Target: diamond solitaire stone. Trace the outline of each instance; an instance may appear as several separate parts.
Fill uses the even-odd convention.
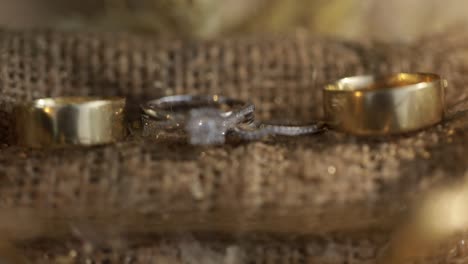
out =
[[[186,131],[188,132],[190,139],[190,143],[194,145],[202,145],[223,144],[225,141],[225,135],[228,128],[226,125],[225,120],[220,110],[213,108],[201,108],[199,109],[192,109],[190,112],[188,121],[186,124]]]

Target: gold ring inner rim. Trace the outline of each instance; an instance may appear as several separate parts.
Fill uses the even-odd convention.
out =
[[[35,108],[40,109],[47,107],[63,107],[72,105],[77,106],[83,106],[97,104],[103,104],[124,103],[126,98],[115,96],[106,97],[104,96],[64,96],[62,97],[57,97],[43,98],[37,99],[23,105],[23,106]]]
[[[439,75],[430,73],[399,73],[396,74],[385,76],[363,75],[343,78],[332,84],[326,86],[324,91],[331,92],[345,92],[368,91],[382,91],[407,88],[411,89],[420,88],[419,84],[428,84],[442,81]]]

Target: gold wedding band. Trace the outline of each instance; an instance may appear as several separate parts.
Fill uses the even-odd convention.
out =
[[[332,127],[352,134],[365,136],[397,134],[415,131],[431,126],[441,121],[444,115],[444,95],[445,83],[437,74],[421,73],[401,73],[381,78],[373,76],[357,76],[340,79],[336,83],[326,86],[324,90],[324,108],[326,119]]]
[[[123,139],[127,133],[124,122],[125,106],[126,98],[114,97],[107,98],[103,97],[59,97],[57,98],[44,98],[16,106],[14,112],[16,123],[16,130],[17,140],[20,145],[31,147],[59,147],[69,145],[83,145],[87,146],[104,144],[114,142]]]

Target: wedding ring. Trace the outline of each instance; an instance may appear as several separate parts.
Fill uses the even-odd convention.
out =
[[[58,97],[56,98],[44,98],[16,106],[14,112],[16,123],[16,130],[17,140],[20,145],[31,147],[59,147],[69,145],[83,145],[87,146],[104,144],[114,142],[123,139],[126,135],[127,131],[124,121],[126,99],[118,97]]]
[[[353,134],[365,136],[398,134],[415,131],[437,124],[444,118],[444,91],[447,83],[437,75],[428,73],[398,73],[387,77],[365,76],[357,76],[340,79],[336,83],[326,86],[324,90],[324,109],[326,120],[331,127]]]
[[[244,101],[216,95],[177,95],[164,97],[146,102],[141,107],[143,113],[142,117],[143,127],[143,134],[148,135],[153,133],[160,129],[178,129],[183,128],[189,135],[189,140],[191,144],[199,145],[216,144],[224,143],[226,132],[241,123],[247,123],[253,121],[255,108],[253,104]]]

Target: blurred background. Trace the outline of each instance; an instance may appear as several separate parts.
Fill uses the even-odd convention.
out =
[[[313,32],[351,39],[370,38],[386,41],[411,41],[423,35],[435,33],[451,27],[468,24],[468,0],[396,0],[386,1],[364,0],[79,0],[0,0],[0,25],[4,28],[22,29],[27,28],[56,28],[72,30],[77,29],[115,31],[131,31],[154,34],[158,36],[182,38],[213,38],[246,33],[258,33],[285,32],[300,28]]]

